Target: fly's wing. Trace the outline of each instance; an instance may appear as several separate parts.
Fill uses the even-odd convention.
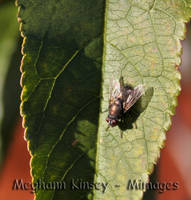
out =
[[[109,103],[112,104],[116,99],[121,98],[122,98],[122,94],[120,88],[120,82],[116,80],[113,80],[110,85],[110,89],[109,94],[110,92],[109,97]]]
[[[123,106],[124,112],[128,112],[126,111],[129,110],[137,101],[144,93],[144,87],[143,85],[139,85],[137,86],[133,89],[128,89],[127,92],[127,97],[125,101],[124,99]]]

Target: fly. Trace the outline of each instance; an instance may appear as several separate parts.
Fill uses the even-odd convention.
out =
[[[117,80],[113,80],[110,86],[109,97],[109,113],[106,119],[107,123],[108,121],[109,126],[113,127],[117,125],[119,121],[121,121],[124,115],[138,100],[144,93],[144,88],[142,84],[141,84],[137,86],[133,89],[129,86],[127,85],[128,84],[124,85],[122,76],[119,81]]]

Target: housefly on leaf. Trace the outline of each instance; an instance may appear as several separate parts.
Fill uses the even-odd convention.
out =
[[[126,84],[125,86],[123,82],[123,78],[121,77],[119,81],[114,79],[110,85],[109,98],[109,113],[106,119],[107,123],[108,121],[109,126],[113,127],[117,125],[119,121],[121,121],[124,115],[138,100],[144,93],[144,86],[141,84],[137,86],[133,89],[129,86]]]

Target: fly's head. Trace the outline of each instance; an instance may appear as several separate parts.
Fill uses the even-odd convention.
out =
[[[113,127],[117,125],[118,123],[118,119],[115,118],[109,115],[108,116],[106,119],[106,120],[109,125],[109,126]]]

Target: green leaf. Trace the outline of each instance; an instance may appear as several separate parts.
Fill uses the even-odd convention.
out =
[[[14,55],[17,43],[18,31],[18,23],[16,18],[16,14],[17,10],[13,3],[8,3],[10,4],[1,5],[0,8],[0,76],[0,129],[0,163],[2,162],[6,149],[8,142],[9,142],[10,130],[9,130],[12,126],[15,120],[9,116],[12,116],[13,112],[15,117],[15,110],[12,106],[13,105],[15,105],[16,99],[13,103],[13,99],[11,100],[11,107],[10,105],[8,106],[13,108],[11,110],[7,109],[11,112],[7,113],[5,106],[6,102],[4,100],[5,95],[7,96],[7,93],[5,94],[5,90],[8,89],[7,84],[7,79],[10,69],[11,71],[12,66],[16,68],[16,64],[12,63],[12,59]],[[5,125],[8,120],[5,121],[5,117],[7,120],[7,115],[9,119],[13,119],[10,121],[8,126]],[[14,96],[12,96],[9,92],[9,98]],[[12,80],[13,81],[14,80],[13,76],[12,78],[11,76]],[[20,66],[18,65],[17,65],[18,68]],[[14,86],[14,88],[18,88],[16,87]],[[11,83],[14,84],[14,82]]]
[[[24,119],[24,125],[26,129],[26,138],[29,142],[29,148],[32,155],[32,160],[31,164],[34,183],[40,180],[47,183],[53,181],[65,181],[67,186],[63,191],[55,190],[38,190],[36,193],[36,199],[86,199],[86,196],[91,195],[89,190],[79,190],[73,191],[70,186],[72,179],[82,179],[93,183],[96,145],[100,99],[101,71],[102,46],[102,33],[104,13],[104,2],[101,0],[96,1],[92,0],[85,1],[83,0],[73,1],[69,0],[63,1],[45,1],[37,0],[35,1],[18,1],[19,9],[19,20],[23,21],[21,29],[24,36],[23,53],[24,57],[22,65],[23,76],[21,81],[23,86],[22,97],[22,112]]]
[[[133,199],[141,199],[144,190],[127,190],[127,181],[136,179],[146,182],[159,155],[159,151],[165,141],[165,132],[170,126],[170,117],[174,112],[176,104],[176,98],[180,89],[179,83],[180,75],[175,66],[180,63],[180,41],[184,36],[185,23],[191,15],[190,4],[186,1],[141,1],[109,0],[105,1],[81,0],[76,1],[72,0],[48,1],[33,0],[29,1],[18,0],[19,12],[19,19],[22,23],[21,30],[24,37],[22,68],[22,84],[23,88],[21,108],[26,132],[25,136],[28,142],[32,158],[31,166],[34,183],[47,183],[47,188],[36,190],[36,200],[71,199]],[[134,87],[139,84],[145,84],[145,94],[128,113],[124,122],[113,128],[108,129],[105,119],[107,115],[109,83],[113,79],[119,79],[122,75],[125,82]],[[72,188],[72,179],[78,185],[83,182],[108,183],[105,192],[101,184],[96,186],[99,188]],[[60,190],[50,187],[57,181],[63,181],[65,187]],[[96,189],[93,196],[92,189]],[[99,113],[100,102],[102,107]],[[101,41],[104,35],[104,43]]]
[[[126,127],[118,127],[112,128],[106,131],[107,126],[105,120],[107,113],[101,114],[99,124],[96,165],[97,178],[95,182],[108,182],[109,185],[104,195],[95,190],[95,199],[121,199],[119,200],[128,199],[133,200],[142,198],[144,188],[141,188],[140,183],[148,183],[148,175],[153,171],[153,164],[155,164],[160,153],[160,148],[164,146],[165,133],[169,128],[171,124],[171,115],[174,114],[177,103],[177,96],[180,90],[180,75],[178,71],[175,67],[180,64],[180,49],[181,51],[180,39],[184,39],[185,25],[191,15],[191,1],[173,1],[157,0],[159,1],[140,0],[124,1],[108,0],[106,5],[105,24],[105,43],[103,59],[103,65],[104,69],[103,76],[103,98],[101,105],[103,112],[108,106],[108,90],[111,78],[119,79],[122,74],[125,82],[134,86],[141,84],[145,84],[145,94],[133,110],[138,116],[134,115],[133,119],[127,118]],[[138,185],[138,190],[131,188],[131,184],[135,180]],[[136,119],[136,128],[127,127],[134,123]],[[123,138],[119,138],[122,131]],[[121,187],[115,187],[116,184]]]

